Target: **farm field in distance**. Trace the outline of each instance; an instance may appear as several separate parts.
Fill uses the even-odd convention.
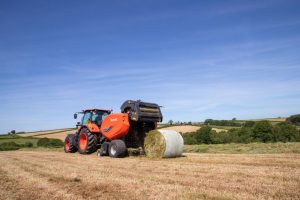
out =
[[[59,139],[63,141],[68,134],[70,134],[75,133],[76,129],[69,128],[67,129],[62,129],[43,131],[29,132],[20,134],[16,134],[22,137],[27,137],[29,136],[37,138],[41,138],[45,137],[48,138]],[[194,132],[200,129],[201,128],[200,126],[186,125],[182,125],[180,126],[172,126],[164,128],[160,128],[163,130],[175,130],[175,131],[183,133]],[[215,130],[218,132],[226,129],[217,128],[213,128],[213,130]]]
[[[161,128],[161,130],[174,130],[176,131],[184,134],[185,133],[194,132],[200,129],[201,127],[202,126],[186,125],[172,125],[174,126],[170,126],[165,128]],[[226,129],[220,128],[214,128],[214,127],[211,129],[217,131],[215,132],[226,131]]]
[[[217,154],[215,153],[228,154],[280,154],[284,153],[288,154],[293,153],[299,153],[300,155],[300,144],[299,142],[295,142],[287,143],[278,142],[276,143],[253,143],[245,144],[239,143],[217,144],[207,144],[189,145],[185,145],[184,150],[185,152],[192,153],[212,153]]]
[[[58,129],[56,130],[40,131],[17,134],[19,136],[23,137],[27,137],[42,138],[47,137],[45,138],[59,139],[63,141],[64,141],[65,137],[69,134],[75,133],[76,129]],[[191,132],[196,131],[201,128],[198,126],[192,126],[187,125],[183,126],[175,126],[164,128],[161,129],[166,130],[174,130],[183,133]],[[220,130],[222,129],[217,129]]]
[[[108,199],[271,199],[299,199],[300,173],[300,154],[242,154],[197,154],[189,153],[180,158],[168,159],[151,159],[143,157],[130,157],[122,159],[114,159],[107,157],[99,158],[95,155],[66,154],[62,152],[42,151],[12,151],[10,152],[0,152],[0,182],[1,186],[0,195],[3,199]]]
[[[65,137],[69,134],[75,133],[76,129],[70,128],[66,129],[62,129],[52,130],[44,131],[30,132],[21,134],[17,134],[22,137],[27,137],[29,136],[37,138],[44,138],[44,137],[48,138],[59,139],[63,141],[64,141]]]

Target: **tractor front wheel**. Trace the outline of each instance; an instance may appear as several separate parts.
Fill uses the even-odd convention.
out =
[[[83,128],[80,132],[78,142],[78,149],[79,153],[84,154],[90,154],[96,151],[97,142],[96,137],[95,135],[90,132],[87,128]]]
[[[76,137],[75,134],[70,134],[65,138],[64,147],[64,151],[67,153],[75,153],[77,150],[75,138]]]
[[[126,156],[127,154],[127,149],[124,141],[120,140],[114,140],[110,142],[108,150],[109,156],[115,158],[122,158]]]

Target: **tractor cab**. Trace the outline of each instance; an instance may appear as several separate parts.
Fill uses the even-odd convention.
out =
[[[77,114],[83,114],[83,116],[81,120],[82,121],[76,124],[80,126],[87,125],[89,123],[95,124],[99,127],[101,126],[102,122],[105,118],[107,116],[112,112],[112,110],[98,109],[87,109],[80,112],[78,112],[74,114],[74,119],[78,118],[77,117]]]

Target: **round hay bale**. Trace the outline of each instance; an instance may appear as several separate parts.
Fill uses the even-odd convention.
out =
[[[148,133],[145,138],[144,147],[145,152],[148,157],[156,158],[177,157],[182,155],[183,151],[183,147],[184,145],[182,136],[177,132],[176,131],[168,130],[153,130]]]
[[[166,146],[166,144],[165,140],[163,136],[160,132],[156,130],[152,130],[146,135],[144,143],[145,154],[149,157],[155,157],[162,158],[164,154]]]

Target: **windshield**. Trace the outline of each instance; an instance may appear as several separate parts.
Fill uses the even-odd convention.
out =
[[[91,113],[90,112],[86,112],[83,117],[82,119],[82,123],[83,125],[87,124],[88,120],[91,119]]]
[[[107,112],[101,111],[93,111],[92,114],[92,118],[91,118],[93,122],[98,123],[100,124],[108,114]]]

